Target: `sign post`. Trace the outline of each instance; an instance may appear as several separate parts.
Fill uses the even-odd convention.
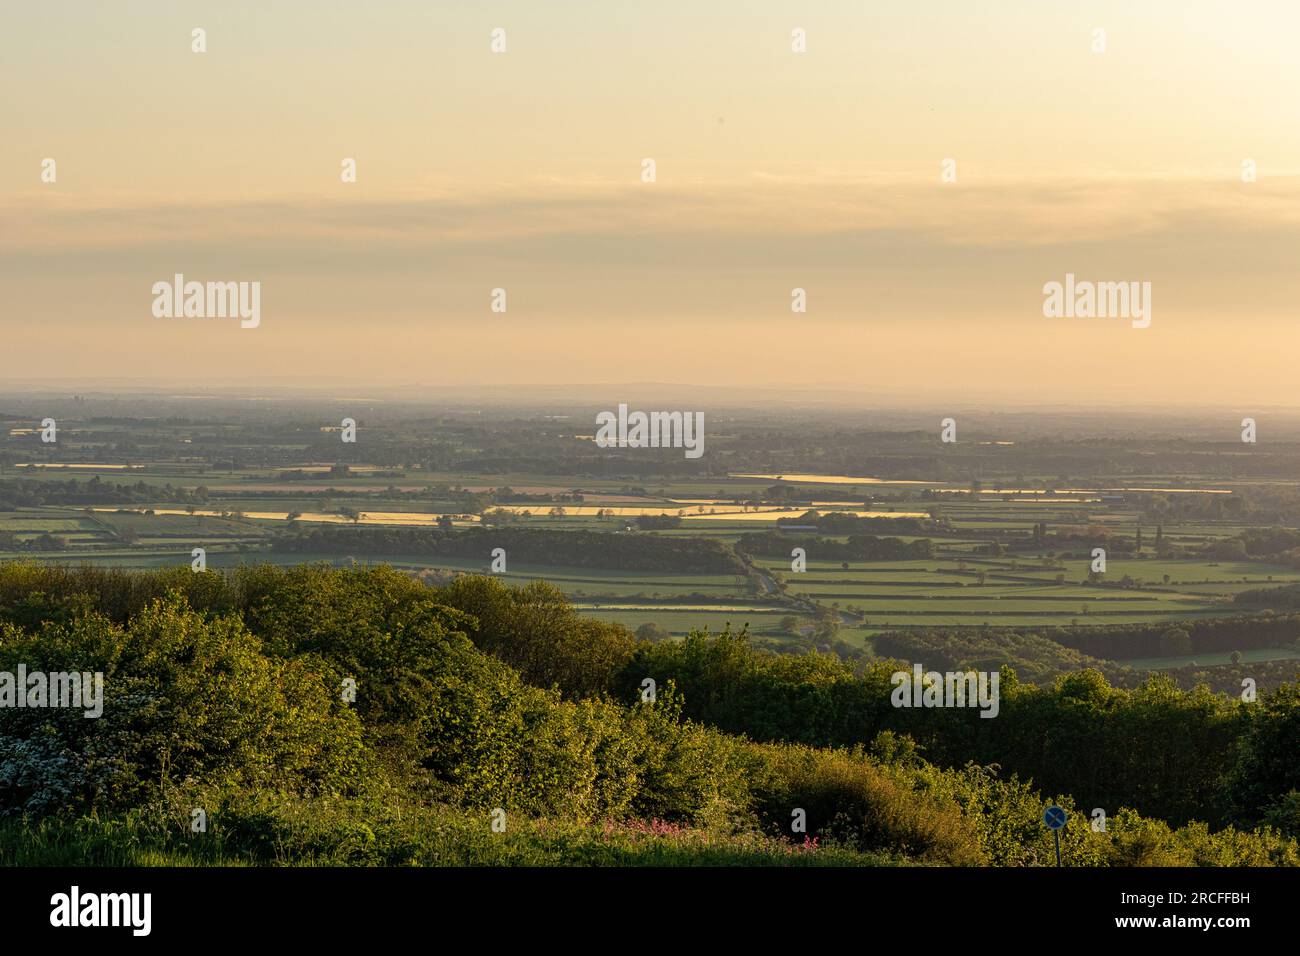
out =
[[[1053,831],[1057,866],[1061,866],[1060,839],[1060,830],[1066,825],[1067,813],[1057,805],[1049,805],[1043,813],[1043,824]]]

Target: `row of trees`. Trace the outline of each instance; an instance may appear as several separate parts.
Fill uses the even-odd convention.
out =
[[[1229,653],[1239,650],[1286,647],[1294,643],[1300,632],[1300,614],[1262,614],[1181,621],[1174,629],[1168,622],[1118,624],[1084,627],[1057,627],[1035,628],[1036,632],[1056,643],[1096,658],[1118,660],[1211,653]],[[1170,634],[1171,629],[1186,634],[1185,641]]]
[[[0,531],[0,551],[17,552],[23,551],[34,552],[56,552],[66,550],[68,541],[64,537],[47,533],[40,534],[28,539],[22,539],[16,532]]]
[[[760,740],[789,741],[822,747],[867,744],[883,731],[909,734],[938,762],[959,768],[969,761],[998,764],[1054,792],[1069,792],[1096,807],[1130,806],[1168,820],[1259,823],[1284,814],[1291,789],[1300,789],[1300,767],[1281,748],[1249,758],[1272,770],[1262,790],[1272,795],[1265,803],[1243,797],[1240,782],[1257,771],[1245,768],[1241,743],[1258,723],[1277,722],[1300,735],[1300,692],[1294,684],[1278,688],[1266,706],[1198,691],[1183,692],[1168,678],[1152,677],[1131,690],[1112,687],[1098,669],[1078,669],[1043,688],[1020,682],[1009,668],[1003,672],[1001,714],[991,721],[970,710],[894,709],[889,699],[896,662],[876,662],[855,667],[827,655],[773,655],[752,648],[745,634],[693,635],[681,643],[640,644],[616,629],[602,631],[599,640],[584,635],[561,592],[545,584],[514,591],[495,579],[465,577],[441,593],[443,600],[485,622],[475,640],[521,669],[525,677],[581,697],[606,692],[625,699],[645,677],[674,681],[683,693],[688,717]],[[913,658],[929,668],[945,664],[996,669],[1018,649],[1007,646],[991,660]]]
[[[932,542],[928,539],[920,539],[908,542],[894,537],[883,538],[860,534],[850,535],[846,541],[814,536],[767,531],[739,535],[735,547],[748,555],[789,558],[793,548],[802,547],[811,560],[858,561],[874,561],[924,559],[933,556]]]
[[[273,549],[280,552],[358,555],[387,555],[402,554],[472,558],[481,560],[486,571],[493,549],[504,548],[510,562],[571,567],[743,575],[747,571],[744,563],[725,542],[699,537],[675,537],[515,527],[452,529],[386,528],[350,528],[318,526],[278,536],[273,542]]]
[[[204,485],[192,490],[167,483],[160,485],[140,481],[130,484],[101,481],[98,475],[88,480],[37,480],[21,479],[0,481],[0,510],[13,510],[20,507],[38,507],[44,505],[88,505],[154,503],[171,503],[201,505],[208,501],[208,490]]]
[[[513,589],[492,578],[464,578],[434,589],[390,569],[244,568],[227,575],[176,570],[128,573],[9,565],[0,568],[0,669],[88,670],[104,672],[104,715],[96,721],[59,708],[0,709],[0,812],[44,819],[100,826],[106,840],[132,839],[131,821],[152,814],[187,835],[191,807],[205,807],[231,845],[258,856],[301,842],[303,805],[330,823],[312,822],[312,854],[349,846],[353,859],[403,863],[416,851],[410,843],[376,846],[392,818],[419,819],[448,806],[592,823],[613,819],[677,821],[722,835],[748,829],[789,836],[793,810],[806,813],[808,835],[843,847],[926,862],[968,865],[1050,865],[1052,840],[1039,819],[1049,798],[1084,820],[1092,805],[977,765],[945,770],[925,760],[913,739],[885,728],[854,750],[830,750],[794,741],[799,736],[832,736],[858,719],[838,706],[875,713],[874,696],[841,695],[840,687],[875,691],[870,677],[842,673],[829,659],[757,656],[740,636],[694,637],[684,645],[643,645],[617,626],[585,623],[549,585]],[[1077,865],[1300,863],[1298,845],[1274,832],[1170,826],[1116,806],[1106,832],[1067,826],[1062,852]],[[1022,735],[1032,727],[1121,720],[1111,733],[1158,734],[1160,744],[1190,724],[1163,711],[1101,708],[1112,693],[1085,675],[1049,700],[1012,686]],[[1240,766],[1249,783],[1233,790],[1245,816],[1271,808],[1281,769],[1269,761],[1290,739],[1293,702],[1281,696],[1234,729],[1246,742]],[[720,728],[747,715],[751,725],[731,734]],[[1175,698],[1169,712],[1179,716],[1191,705]],[[656,676],[658,692],[647,698],[647,676]],[[1080,702],[1101,706],[1095,714],[1076,711]]]

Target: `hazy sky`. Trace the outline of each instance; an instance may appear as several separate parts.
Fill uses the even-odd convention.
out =
[[[0,377],[122,376],[192,382],[297,376],[449,384],[659,381],[757,385],[810,384],[1063,400],[1295,403],[1300,233],[1300,3],[1279,2],[779,2],[727,0],[564,2],[44,2],[4,5],[0,25]],[[260,281],[263,317],[255,330],[229,320],[154,318],[151,285],[179,273],[198,281]],[[1082,279],[1152,283],[1152,326],[1135,330],[1126,319],[1044,319],[1042,286],[1070,272]],[[492,288],[507,288],[508,312],[489,311]],[[807,289],[808,312],[790,312],[792,288]],[[357,159],[357,183],[339,181],[344,157]],[[193,28],[206,29],[207,53],[191,53]],[[641,183],[642,159],[656,160],[657,182]],[[43,159],[57,161],[57,182],[41,182]],[[495,27],[506,30],[506,53],[490,52]],[[956,159],[956,183],[940,180],[943,159]],[[791,51],[793,29],[806,30],[807,53]],[[1242,182],[1244,159],[1257,163],[1258,182]]]

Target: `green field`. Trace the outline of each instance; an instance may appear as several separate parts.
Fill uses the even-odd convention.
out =
[[[331,516],[316,527],[338,528],[348,513],[410,515],[409,527],[429,527],[429,515],[455,515],[461,528],[497,506],[530,512],[508,519],[514,527],[666,536],[680,542],[709,538],[731,547],[745,534],[777,530],[773,519],[707,513],[716,507],[783,508],[782,519],[798,518],[805,509],[931,514],[939,523],[922,535],[904,523],[893,536],[885,523],[870,534],[931,543],[930,557],[906,561],[828,561],[810,553],[806,573],[793,573],[786,558],[758,557],[750,575],[683,574],[510,561],[503,579],[515,585],[548,580],[576,602],[583,614],[637,626],[653,622],[675,635],[742,623],[773,641],[804,641],[816,628],[849,646],[866,647],[870,635],[891,629],[1127,624],[1200,619],[1237,613],[1232,597],[1242,591],[1300,581],[1300,571],[1281,564],[1187,556],[1252,526],[1227,516],[1151,517],[1141,493],[1107,501],[1094,492],[1047,495],[1005,489],[1193,486],[1275,490],[1292,486],[1280,479],[1229,482],[1210,476],[1143,474],[1079,482],[1033,472],[984,482],[975,496],[968,480],[919,474],[877,482],[784,480],[805,503],[769,500],[779,470],[739,467],[706,476],[554,473],[544,470],[444,468],[360,459],[333,473],[314,424],[269,435],[237,423],[118,419],[80,424],[57,456],[61,463],[95,467],[0,467],[0,479],[54,486],[71,481],[126,484],[133,490],[130,504],[20,506],[0,513],[0,558],[129,567],[186,566],[195,547],[206,548],[209,566],[221,569],[249,562],[387,563],[411,572],[483,573],[490,559],[432,557],[425,554],[273,551],[271,540],[294,529],[284,518],[249,518],[251,514]],[[1110,558],[1105,575],[1090,578],[1090,541],[1076,530],[1130,538],[1142,527],[1142,555]],[[674,527],[640,531],[634,515],[577,514],[578,508],[636,508],[647,514],[691,514]],[[1025,541],[1040,521],[1053,530],[1075,528],[1075,536],[1044,549],[990,549],[990,542]],[[814,457],[793,473],[818,472]],[[404,443],[409,435],[395,426],[390,437]],[[835,476],[862,474],[855,469],[830,469]],[[831,533],[824,538],[844,544],[848,535]],[[794,629],[778,626],[785,617],[798,621]],[[378,517],[359,527],[386,527]],[[1166,547],[1157,555],[1157,527]],[[899,448],[912,439],[889,438]],[[1000,459],[1021,452],[999,449]]]
[[[1231,652],[1226,653],[1207,653],[1174,657],[1129,659],[1124,661],[1127,666],[1140,670],[1167,670],[1191,665],[1208,666],[1231,664]],[[1300,660],[1300,651],[1288,648],[1262,648],[1239,651],[1241,663],[1257,663],[1280,660]]]

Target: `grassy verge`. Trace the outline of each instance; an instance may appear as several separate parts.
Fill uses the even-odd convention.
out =
[[[0,823],[0,865],[96,867],[223,866],[874,866],[894,864],[891,858],[812,841],[800,844],[752,832],[725,832],[653,821],[607,821],[588,826],[560,820],[510,815],[504,832],[493,832],[488,811],[472,812],[445,806],[405,813],[385,812],[381,821],[360,822],[359,808],[341,803],[305,803],[229,812],[212,821],[207,833],[194,834],[161,814],[134,813],[115,817],[48,818],[37,822],[14,818]]]

